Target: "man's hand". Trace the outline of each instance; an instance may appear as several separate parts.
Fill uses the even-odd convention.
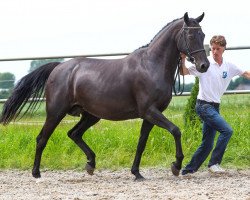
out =
[[[183,75],[188,75],[189,73],[189,72],[186,66],[185,65],[186,55],[184,53],[180,53],[181,58],[182,70],[180,70],[180,74]]]

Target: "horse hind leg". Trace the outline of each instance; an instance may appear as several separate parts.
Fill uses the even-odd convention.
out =
[[[86,130],[98,122],[100,119],[86,112],[84,112],[79,122],[68,132],[68,136],[76,143],[85,154],[87,157],[88,161],[85,168],[88,173],[88,174],[93,175],[94,170],[96,165],[95,158],[95,154],[89,146],[83,141],[82,137]]]
[[[43,151],[46,146],[48,140],[57,126],[63,118],[66,115],[61,115],[61,117],[59,117],[55,118],[54,115],[52,116],[48,116],[47,115],[46,120],[42,129],[37,137],[36,142],[36,150],[34,164],[32,172],[33,177],[38,178],[40,178],[41,177],[40,172],[40,164]]]

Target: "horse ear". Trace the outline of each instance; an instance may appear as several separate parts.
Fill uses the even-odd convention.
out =
[[[195,19],[199,24],[201,22],[204,17],[204,11],[201,16],[200,16]]]
[[[188,26],[189,22],[189,17],[187,11],[184,15],[184,21]]]

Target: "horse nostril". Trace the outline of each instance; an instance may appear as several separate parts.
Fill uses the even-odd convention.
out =
[[[207,65],[203,63],[203,64],[200,65],[201,72],[202,71],[207,71],[208,67]]]

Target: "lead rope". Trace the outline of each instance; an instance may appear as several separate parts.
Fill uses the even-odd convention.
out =
[[[182,67],[182,60],[181,55],[178,60],[177,68],[176,71],[174,79],[173,90],[175,95],[178,96],[182,95],[182,94],[184,90],[184,85],[185,83],[184,76],[183,74],[182,86],[181,88],[180,75],[180,70],[183,70],[181,69]],[[178,86],[176,90],[176,86],[175,88],[176,81],[178,81]]]

